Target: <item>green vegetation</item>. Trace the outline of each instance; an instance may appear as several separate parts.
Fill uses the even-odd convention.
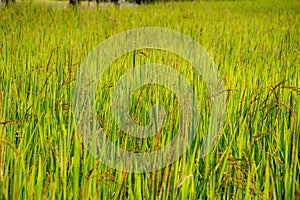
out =
[[[46,6],[24,4],[7,8],[0,8],[0,191],[0,199],[39,199],[43,198],[58,199],[248,199],[299,199],[300,165],[299,161],[300,105],[300,61],[299,57],[300,1],[266,1],[222,1],[184,2],[148,5],[146,6],[97,9],[59,9]],[[108,137],[116,144],[127,150],[142,152],[159,148],[169,143],[178,127],[178,111],[180,106],[172,91],[157,85],[148,85],[135,92],[132,97],[130,114],[138,124],[149,124],[148,108],[155,102],[163,103],[167,111],[168,118],[162,132],[146,140],[138,140],[123,133],[114,122],[110,109],[111,94],[120,77],[133,65],[139,65],[152,62],[166,64],[181,72],[193,86],[199,98],[200,120],[200,127],[192,147],[177,161],[163,169],[154,172],[137,174],[121,172],[107,167],[93,157],[83,146],[72,115],[72,87],[80,64],[90,51],[107,38],[123,31],[146,26],[163,27],[178,31],[188,35],[201,44],[207,51],[220,70],[227,90],[227,119],[214,149],[204,158],[199,158],[200,147],[208,124],[210,111],[207,89],[198,74],[191,74],[191,66],[184,60],[168,52],[156,50],[142,50],[125,55],[113,63],[103,76],[97,92],[97,109],[99,121]]]

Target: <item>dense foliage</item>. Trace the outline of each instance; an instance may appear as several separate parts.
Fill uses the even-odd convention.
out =
[[[295,199],[299,198],[299,169],[300,97],[299,92],[300,82],[299,45],[300,1],[279,1],[265,0],[263,1],[213,1],[158,4],[135,7],[110,7],[95,9],[59,9],[47,6],[35,5],[28,5],[0,8],[0,193],[0,199],[39,199],[43,198],[60,199],[114,199]],[[72,88],[76,73],[82,61],[94,47],[109,37],[119,32],[145,26],[164,27],[187,34],[203,46],[217,65],[223,77],[227,91],[227,115],[226,122],[214,149],[204,158],[199,158],[199,150],[210,115],[208,95],[199,75],[192,75],[189,63],[168,52],[156,50],[143,50],[125,55],[112,64],[109,70],[104,74],[97,93],[97,110],[100,123],[107,134],[116,144],[128,150],[143,151],[152,150],[166,144],[172,139],[177,122],[178,102],[170,90],[156,86],[148,86],[136,92],[132,98],[132,116],[141,124],[146,123],[149,118],[147,110],[153,101],[164,103],[170,116],[162,133],[148,140],[136,140],[120,131],[111,116],[109,100],[115,85],[120,77],[134,64],[138,65],[153,62],[167,64],[185,75],[198,93],[201,112],[199,132],[191,148],[177,161],[161,170],[149,173],[138,174],[121,172],[107,167],[97,160],[83,147],[73,119],[72,110]]]

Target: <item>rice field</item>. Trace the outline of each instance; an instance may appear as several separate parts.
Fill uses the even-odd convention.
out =
[[[91,9],[84,6],[78,8],[50,6],[38,3],[28,3],[24,2],[10,8],[0,7],[0,199],[288,199],[300,199],[300,165],[299,161],[300,107],[300,33],[300,1],[262,0],[264,1],[207,1],[159,3],[137,6],[123,6],[117,7],[101,5],[97,8]],[[200,74],[196,72],[188,61],[173,53],[159,49],[142,49],[130,52],[116,59],[102,75],[95,94],[95,108],[98,122],[107,138],[115,145],[125,150],[135,152],[149,152],[162,148],[171,142],[180,128],[180,101],[170,89],[157,84],[148,84],[134,91],[130,99],[128,112],[135,123],[142,127],[152,122],[149,112],[153,104],[160,104],[165,108],[166,116],[162,129],[154,136],[143,139],[139,139],[123,131],[112,113],[112,105],[114,90],[120,79],[134,67],[154,63],[170,66],[186,78],[197,96],[197,104],[199,112],[198,128],[190,148],[180,156],[178,160],[158,170],[140,173],[134,173],[117,170],[106,165],[94,156],[86,147],[76,124],[72,107],[74,90],[77,74],[83,67],[82,63],[101,42],[121,32],[144,27],[154,27],[165,28],[185,34],[197,42],[205,49],[219,71],[224,83],[226,98],[226,116],[223,126],[212,150],[204,157],[200,157],[201,145],[206,134],[212,111],[209,91]]]

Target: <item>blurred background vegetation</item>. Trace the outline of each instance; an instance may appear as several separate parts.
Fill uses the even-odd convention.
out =
[[[121,2],[135,3],[139,4],[144,3],[163,2],[174,1],[179,1],[177,0],[33,0],[0,0],[0,2],[2,2],[6,4],[7,5],[12,5],[13,3],[20,2],[28,2],[32,1],[32,2],[51,3],[55,3],[53,4],[60,3],[70,3],[70,5],[75,5],[73,6],[79,5],[82,3],[86,3],[88,4],[93,3],[97,4],[111,2],[116,4]]]

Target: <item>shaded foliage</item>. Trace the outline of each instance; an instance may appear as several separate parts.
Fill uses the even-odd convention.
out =
[[[78,6],[81,0],[70,0],[70,4],[76,6],[77,4]]]

